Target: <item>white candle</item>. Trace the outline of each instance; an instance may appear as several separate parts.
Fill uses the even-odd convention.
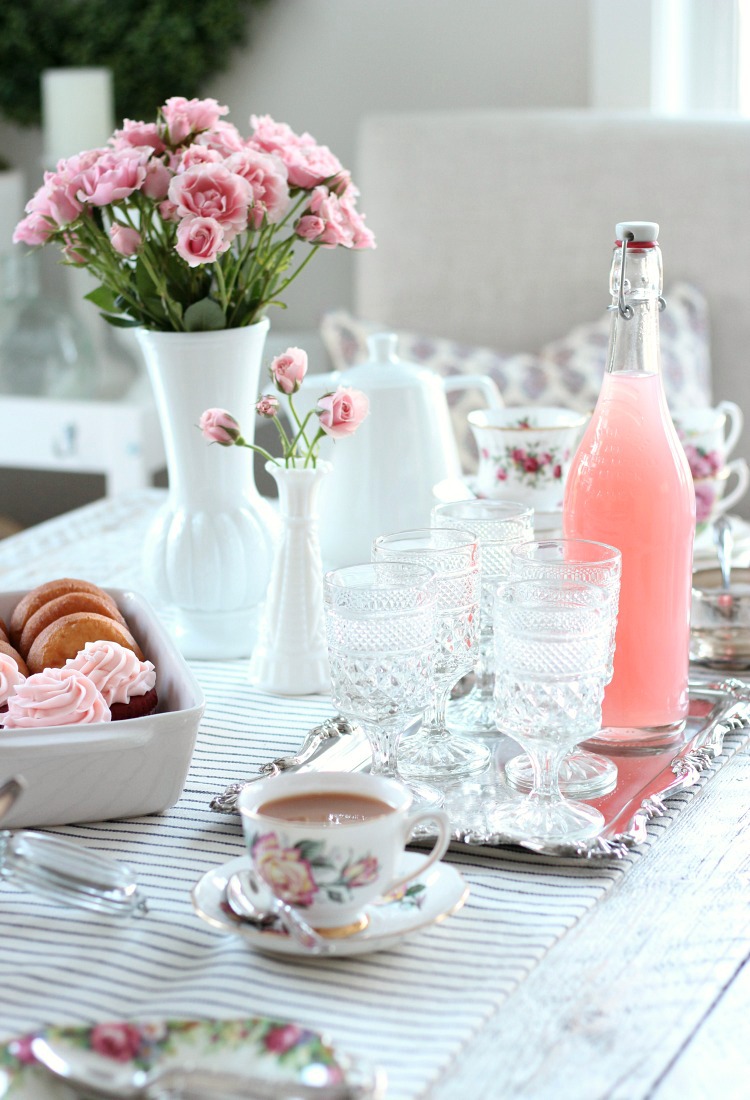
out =
[[[25,182],[23,173],[16,170],[0,171],[0,256],[7,254],[16,249],[12,242],[12,235],[16,225],[23,216],[25,203],[27,199]]]
[[[42,104],[45,166],[53,169],[59,160],[89,149],[103,146],[111,135],[113,128],[113,84],[111,70],[104,68],[89,68],[72,67],[46,70],[42,73]]]

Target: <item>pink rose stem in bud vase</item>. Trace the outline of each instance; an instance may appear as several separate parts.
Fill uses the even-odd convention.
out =
[[[612,323],[608,363],[596,409],[576,454],[566,486],[563,519],[565,537],[597,540],[619,548],[623,556],[613,679],[605,690],[601,732],[594,741],[604,744],[666,745],[679,736],[688,708],[689,627],[695,511],[695,498],[689,465],[668,411],[661,375],[658,322],[661,300],[662,270],[656,223],[629,222],[618,224],[611,279]]]

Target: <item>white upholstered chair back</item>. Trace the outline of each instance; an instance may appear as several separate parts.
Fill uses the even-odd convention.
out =
[[[563,110],[559,111],[484,111],[377,115],[366,118],[361,129],[356,175],[369,223],[377,235],[377,251],[360,255],[356,270],[355,310],[361,317],[393,327],[461,340],[505,352],[533,351],[582,322],[595,320],[608,305],[607,278],[616,221],[631,219],[659,221],[666,285],[684,279],[705,292],[710,308],[714,400],[735,399],[750,417],[750,121],[704,118],[687,120]],[[750,458],[750,426],[736,450]]]

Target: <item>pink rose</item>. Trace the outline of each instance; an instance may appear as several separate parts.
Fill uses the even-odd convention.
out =
[[[155,201],[159,201],[166,198],[172,177],[172,173],[158,157],[152,157],[146,164],[146,175],[141,190],[149,198]]]
[[[106,153],[97,160],[96,164],[81,173],[77,180],[78,184],[76,196],[79,200],[98,206],[105,206],[126,198],[141,187],[146,177],[145,159],[142,153],[134,149],[127,149],[116,152]]]
[[[248,208],[252,200],[252,192],[250,186],[244,178],[230,171],[223,164],[198,164],[173,178],[169,186],[168,199],[175,204],[180,217],[193,216],[215,219],[226,232],[237,233],[246,228],[248,221]]]
[[[337,246],[352,247],[354,240],[354,233],[350,221],[342,209],[340,199],[322,186],[313,191],[308,209],[308,213],[321,219],[324,224],[323,232],[315,239],[315,243],[327,248],[332,248]]]
[[[48,217],[38,213],[30,213],[19,222],[15,228],[12,238],[13,243],[22,243],[33,247],[45,244],[58,227],[50,221]]]
[[[221,116],[228,113],[228,107],[219,105],[215,99],[200,100],[196,99],[187,100],[183,97],[177,96],[169,98],[161,111],[168,129],[169,144],[180,145],[191,134],[210,129],[218,123]]]
[[[278,1054],[285,1054],[311,1037],[312,1033],[294,1024],[286,1024],[272,1027],[264,1037],[263,1043],[267,1051]]]
[[[304,350],[295,347],[291,347],[273,360],[270,367],[270,373],[273,380],[279,390],[287,395],[296,393],[299,388],[308,368],[308,357]]]
[[[199,426],[205,438],[210,442],[214,442],[224,446],[232,446],[240,434],[239,424],[229,412],[220,408],[211,408],[204,411],[200,418]]]
[[[109,235],[113,248],[119,253],[124,256],[131,256],[135,254],[141,246],[142,240],[140,233],[135,229],[115,223],[109,228]]]
[[[496,474],[496,479],[502,481],[507,480],[507,471],[502,467],[497,469]]]
[[[364,217],[355,207],[355,203],[358,192],[354,186],[350,185],[342,195],[340,199],[340,207],[344,217],[350,225],[352,236],[352,243],[351,247],[357,250],[376,247],[374,234],[365,224]]]
[[[556,464],[553,469],[553,477],[556,479],[561,479],[562,475],[562,469],[560,464]]]
[[[353,434],[369,413],[369,401],[365,394],[353,388],[339,387],[335,392],[325,395],[319,400],[317,411],[321,427],[331,438],[338,439]]]
[[[219,121],[209,129],[198,134],[194,140],[196,144],[200,144],[216,151],[223,157],[228,157],[233,153],[241,151],[245,146],[245,140],[233,124],[223,121]]]
[[[256,229],[260,227],[264,216],[269,224],[277,224],[286,213],[289,206],[289,191],[286,168],[280,158],[248,148],[233,154],[226,160],[226,166],[233,172],[243,177],[249,184],[252,194],[252,209],[250,213],[250,220]]]
[[[221,224],[213,217],[184,217],[178,227],[175,248],[179,256],[191,267],[197,267],[203,264],[215,262],[218,256],[231,246],[231,236],[227,237]]]
[[[174,172],[183,172],[196,165],[210,163],[214,164],[223,163],[223,158],[218,151],[199,144],[192,144],[179,153],[174,153],[170,159],[170,166]]]
[[[299,219],[295,229],[296,233],[301,239],[308,240],[315,240],[322,235],[325,229],[325,223],[321,218],[314,215],[305,215]]]
[[[511,456],[514,462],[519,463],[523,463],[526,458],[526,453],[523,449],[519,448],[514,448],[511,452]]]
[[[252,116],[250,121],[254,129],[251,145],[265,151],[275,153],[287,166],[290,186],[309,190],[328,179],[342,173],[342,165],[327,146],[318,145],[312,135],[305,133],[298,135],[285,123],[277,123],[269,116]]]
[[[132,1025],[124,1022],[113,1022],[95,1025],[92,1029],[90,1035],[91,1048],[100,1054],[122,1063],[129,1061],[137,1055],[141,1045],[141,1035],[139,1029]]]
[[[161,154],[166,148],[156,124],[124,119],[123,128],[114,132],[111,143],[115,149],[148,147]]]
[[[36,1064],[36,1059],[32,1050],[32,1043],[36,1035],[31,1034],[12,1040],[8,1046],[8,1052],[21,1063],[25,1065],[31,1065]]]
[[[255,406],[257,414],[271,419],[277,415],[279,408],[279,400],[275,395],[269,394],[260,396]]]
[[[275,895],[292,905],[306,906],[311,904],[318,889],[314,879],[310,865],[303,857],[299,849],[295,847],[282,848],[276,835],[271,833],[257,838],[251,849],[251,857],[261,878],[268,884]]]
[[[82,204],[76,196],[76,186],[75,179],[69,180],[60,175],[52,173],[46,173],[44,186],[39,188],[26,207],[27,212],[35,212],[51,218],[60,226],[66,225],[76,220],[83,208]]]
[[[528,456],[523,463],[525,472],[533,473],[537,472],[541,466],[539,462],[534,456]]]
[[[350,888],[354,888],[370,884],[377,879],[379,872],[378,860],[372,856],[366,856],[345,867],[342,872],[342,878]]]

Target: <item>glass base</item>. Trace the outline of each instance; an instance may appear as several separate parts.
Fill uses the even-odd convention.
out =
[[[602,749],[609,753],[625,755],[630,754],[657,753],[672,748],[681,742],[686,724],[684,719],[672,724],[650,727],[623,727],[605,726],[593,737],[586,740],[585,747],[593,750]]]
[[[488,813],[487,820],[491,829],[512,840],[583,840],[597,835],[601,830],[605,821],[604,817],[598,810],[581,802],[563,800],[551,802],[543,802],[533,797],[524,800],[500,803]]]
[[[563,796],[568,799],[583,800],[598,798],[612,791],[617,786],[617,765],[610,758],[581,750],[576,750],[565,757],[561,765],[558,777],[560,789]],[[507,784],[519,792],[526,794],[530,792],[533,786],[533,771],[530,759],[524,752],[506,762],[505,773]]]
[[[416,734],[401,743],[398,760],[399,773],[409,779],[413,777],[448,782],[461,779],[484,770],[490,762],[491,754],[487,746],[464,737],[453,735],[447,730]]]
[[[449,704],[448,711],[448,724],[451,729],[463,734],[483,736],[489,734],[499,734],[496,717],[494,700],[493,695],[482,694],[475,686],[466,696]]]

